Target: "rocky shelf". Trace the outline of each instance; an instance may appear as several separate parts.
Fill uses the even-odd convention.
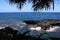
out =
[[[45,29],[55,26],[60,26],[60,20],[56,19],[44,19],[42,20],[26,20],[22,21],[24,22],[28,25],[35,25],[39,26],[44,29]]]

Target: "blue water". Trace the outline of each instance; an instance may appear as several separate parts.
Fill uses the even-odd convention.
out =
[[[44,12],[6,12],[4,13],[0,13],[0,22],[20,22],[26,20],[36,20],[49,19],[60,19],[60,13],[55,12],[57,13],[47,12],[42,13]]]
[[[26,20],[36,20],[49,19],[60,19],[60,13],[55,12],[57,13],[48,12],[50,13],[46,12],[48,13],[44,12],[45,13],[39,12],[41,13],[37,12],[39,13],[33,12],[22,12],[18,13],[20,12],[16,13],[18,12],[12,12],[14,13],[11,12],[7,13],[9,12],[5,13],[0,13],[0,23],[3,22],[20,22]],[[25,27],[19,28],[20,26],[16,28],[21,32],[24,32],[29,30],[29,27]],[[59,32],[48,33],[51,35],[55,37],[56,36],[60,37],[60,34],[59,36],[60,31],[59,30],[55,30],[58,31],[59,31]],[[41,34],[39,32],[39,34],[36,32],[32,31],[33,33],[32,33],[34,36],[34,33],[39,35]],[[19,25],[20,25],[20,24],[19,23]],[[46,36],[45,35],[45,37],[46,37]]]

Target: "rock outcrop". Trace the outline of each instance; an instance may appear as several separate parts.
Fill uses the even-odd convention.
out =
[[[56,26],[60,26],[60,20],[56,19],[45,19],[43,20],[26,20],[22,21],[24,22],[28,25],[35,25],[39,26],[43,29],[45,30],[50,28],[51,27]]]

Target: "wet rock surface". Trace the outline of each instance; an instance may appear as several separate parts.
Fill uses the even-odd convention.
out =
[[[42,20],[26,20],[22,21],[24,22],[28,25],[36,25],[41,27],[41,28],[45,30],[51,27],[56,26],[60,26],[60,20],[56,19],[46,19]]]

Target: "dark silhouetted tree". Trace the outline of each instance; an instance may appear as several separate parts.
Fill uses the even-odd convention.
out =
[[[13,4],[11,3],[15,4],[21,9],[24,4],[26,4],[26,2],[32,3],[32,7],[34,10],[35,11],[36,11],[44,9],[46,10],[50,9],[52,4],[53,4],[53,11],[54,9],[54,0],[9,0],[9,3]]]

